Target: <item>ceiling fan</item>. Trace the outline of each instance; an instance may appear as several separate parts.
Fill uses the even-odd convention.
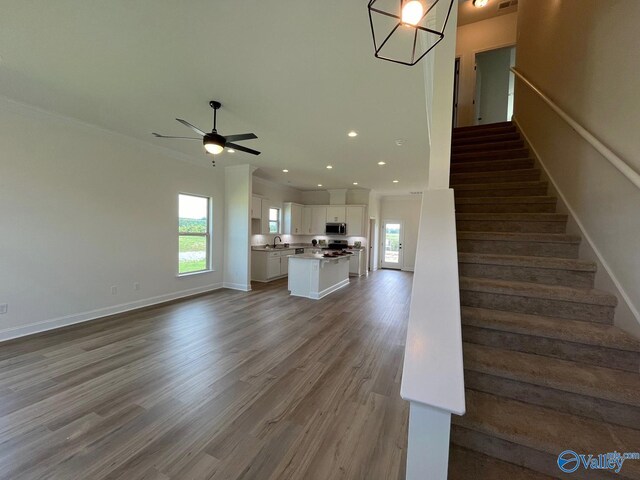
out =
[[[236,134],[223,136],[217,132],[217,110],[221,108],[222,104],[217,101],[210,101],[209,104],[213,111],[213,128],[211,132],[207,133],[188,122],[182,119],[176,118],[176,120],[196,132],[200,137],[167,136],[152,132],[153,135],[158,138],[181,139],[202,140],[205,150],[209,153],[216,155],[221,153],[225,148],[233,149],[258,156],[261,152],[239,145],[233,142],[259,138],[254,133]],[[215,159],[212,164],[215,166]]]

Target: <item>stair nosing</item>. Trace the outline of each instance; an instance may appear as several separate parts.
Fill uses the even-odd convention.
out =
[[[522,169],[500,170],[481,171],[450,173],[450,179],[455,176],[459,176],[478,177],[495,175],[514,174],[535,173],[539,173],[542,171],[538,168],[533,167],[531,168]]]
[[[461,212],[456,214],[456,221],[476,221],[481,220],[507,222],[522,222],[526,221],[531,222],[566,222],[568,219],[568,215],[559,213],[541,212],[524,212],[520,213],[506,212],[487,213],[488,212]]]
[[[581,243],[581,237],[569,234],[547,233],[532,233],[510,232],[489,232],[471,231],[457,230],[457,239],[468,240],[499,241],[541,243],[554,243],[577,244]],[[484,238],[476,238],[478,237],[486,237]]]
[[[517,182],[481,183],[475,184],[459,184],[452,188],[455,190],[498,190],[502,189],[525,188],[531,188],[548,186],[548,182],[544,181],[523,181]]]
[[[557,197],[545,195],[541,195],[539,196],[517,196],[495,197],[459,197],[455,198],[455,203],[458,204],[471,205],[476,204],[480,205],[487,204],[489,205],[494,204],[555,204],[557,201]]]

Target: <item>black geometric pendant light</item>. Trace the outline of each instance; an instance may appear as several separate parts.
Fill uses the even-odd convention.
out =
[[[455,0],[368,0],[368,10],[376,58],[409,66],[415,65],[431,51],[444,37],[444,32]],[[443,23],[437,25],[434,7],[439,4],[445,5],[449,3],[448,10]]]

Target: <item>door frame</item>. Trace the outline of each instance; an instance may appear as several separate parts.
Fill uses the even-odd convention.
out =
[[[390,218],[391,219],[384,219],[381,224],[380,261],[381,268],[402,270],[404,267],[403,245],[404,241],[404,223],[402,220]],[[385,263],[386,244],[386,224],[400,224],[399,245],[399,254],[398,263]]]

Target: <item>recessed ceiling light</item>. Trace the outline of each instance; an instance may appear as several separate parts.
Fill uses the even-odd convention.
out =
[[[393,180],[393,183],[399,183],[399,180]]]
[[[380,161],[379,160],[378,165],[383,166],[381,165],[386,165],[386,162],[382,161]]]
[[[488,4],[488,0],[473,0],[473,5],[477,8],[481,8],[487,5]]]
[[[319,187],[320,187],[324,186],[321,184],[316,185]]]
[[[358,185],[358,182],[353,182],[353,185]]]
[[[397,139],[396,138],[395,143],[397,146],[402,146],[404,143],[404,139]]]
[[[230,153],[235,153],[235,150],[230,148],[226,150]]]
[[[350,131],[348,134],[349,137],[354,137],[358,136],[358,133],[354,131]]]
[[[282,172],[287,173],[290,171],[287,169],[283,169]]]
[[[327,165],[326,167],[327,169],[331,169],[334,167],[331,165]]]

